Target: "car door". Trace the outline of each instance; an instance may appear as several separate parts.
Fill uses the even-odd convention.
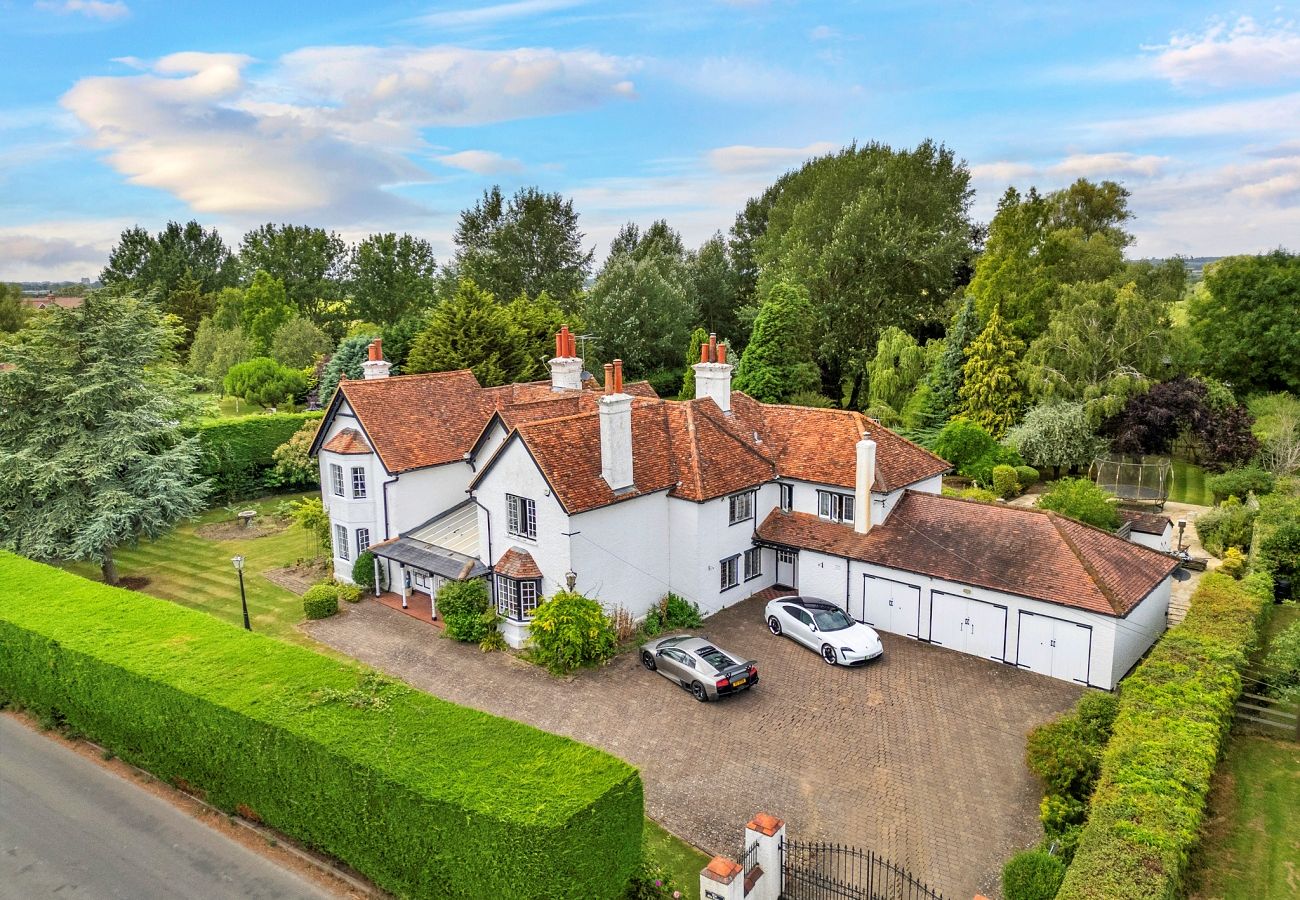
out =
[[[816,640],[813,630],[813,621],[811,615],[805,610],[799,607],[788,605],[782,605],[790,621],[789,632],[794,639],[806,646],[813,646]]]
[[[680,682],[683,677],[683,665],[681,661],[680,651],[670,648],[664,648],[658,651],[656,663],[658,669],[668,677]]]
[[[663,651],[665,657],[671,661],[672,666],[671,671],[673,675],[681,684],[689,686],[695,679],[695,672],[692,660],[688,654],[678,648],[668,648]]]

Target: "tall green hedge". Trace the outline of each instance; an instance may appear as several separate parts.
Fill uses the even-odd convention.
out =
[[[1187,618],[1166,634],[1144,662],[1124,681],[1112,737],[1102,758],[1100,776],[1080,842],[1057,898],[1061,900],[1143,900],[1180,897],[1183,877],[1203,819],[1211,778],[1231,724],[1234,704],[1241,690],[1241,672],[1258,638],[1261,621],[1271,602],[1272,584],[1267,575],[1253,574],[1240,583],[1220,573],[1207,573],[1194,594]]]
[[[189,427],[184,431],[198,435],[203,454],[202,475],[212,479],[212,496],[228,501],[256,496],[269,488],[279,486],[270,477],[275,466],[272,454],[276,448],[290,439],[306,421],[320,418],[322,413],[281,413],[217,420]]]
[[[129,761],[173,782],[183,781],[222,809],[250,811],[268,824],[347,863],[399,897],[620,897],[640,857],[643,814],[642,783],[634,768],[592,747],[428,696],[363,668],[226,624],[206,614],[130,591],[113,588],[0,552],[0,697],[65,722]]]

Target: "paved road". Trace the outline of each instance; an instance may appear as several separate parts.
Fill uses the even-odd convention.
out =
[[[708,851],[736,856],[745,821],[761,810],[786,819],[792,839],[838,841],[879,852],[955,898],[970,897],[978,890],[996,896],[1001,865],[1012,853],[1042,838],[1037,812],[1042,790],[1024,765],[1025,735],[1032,727],[1069,708],[1081,694],[1079,686],[885,633],[885,659],[862,669],[831,669],[813,652],[766,632],[761,601],[748,599],[708,619],[704,632],[721,646],[758,659],[763,682],[754,690],[718,703],[701,704],[667,681],[642,669],[633,653],[620,655],[610,666],[560,680],[517,658],[442,639],[436,628],[367,599],[330,618],[307,623],[310,635],[430,693],[599,746],[639,766],[645,785],[647,811],[655,820]]]
[[[0,898],[18,900],[41,898],[122,898],[128,900],[191,898],[198,900],[305,898],[329,898],[329,894],[208,827],[163,800],[7,717],[0,715]]]

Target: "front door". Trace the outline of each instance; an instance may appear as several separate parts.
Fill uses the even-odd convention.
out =
[[[797,552],[792,550],[777,549],[776,584],[797,589]]]

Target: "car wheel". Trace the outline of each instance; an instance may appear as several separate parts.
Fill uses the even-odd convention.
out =
[[[704,685],[697,681],[692,683],[691,687],[691,691],[694,697],[700,702],[708,702],[709,697]]]
[[[827,644],[821,648],[821,654],[826,663],[830,665],[837,665],[837,655],[835,650],[831,645]]]
[[[648,651],[642,651],[641,656],[641,661],[643,665],[647,670],[654,671],[657,669],[656,664],[652,654]]]
[[[777,617],[774,615],[768,618],[767,622],[769,630],[773,635],[778,636],[782,635],[782,627]]]

